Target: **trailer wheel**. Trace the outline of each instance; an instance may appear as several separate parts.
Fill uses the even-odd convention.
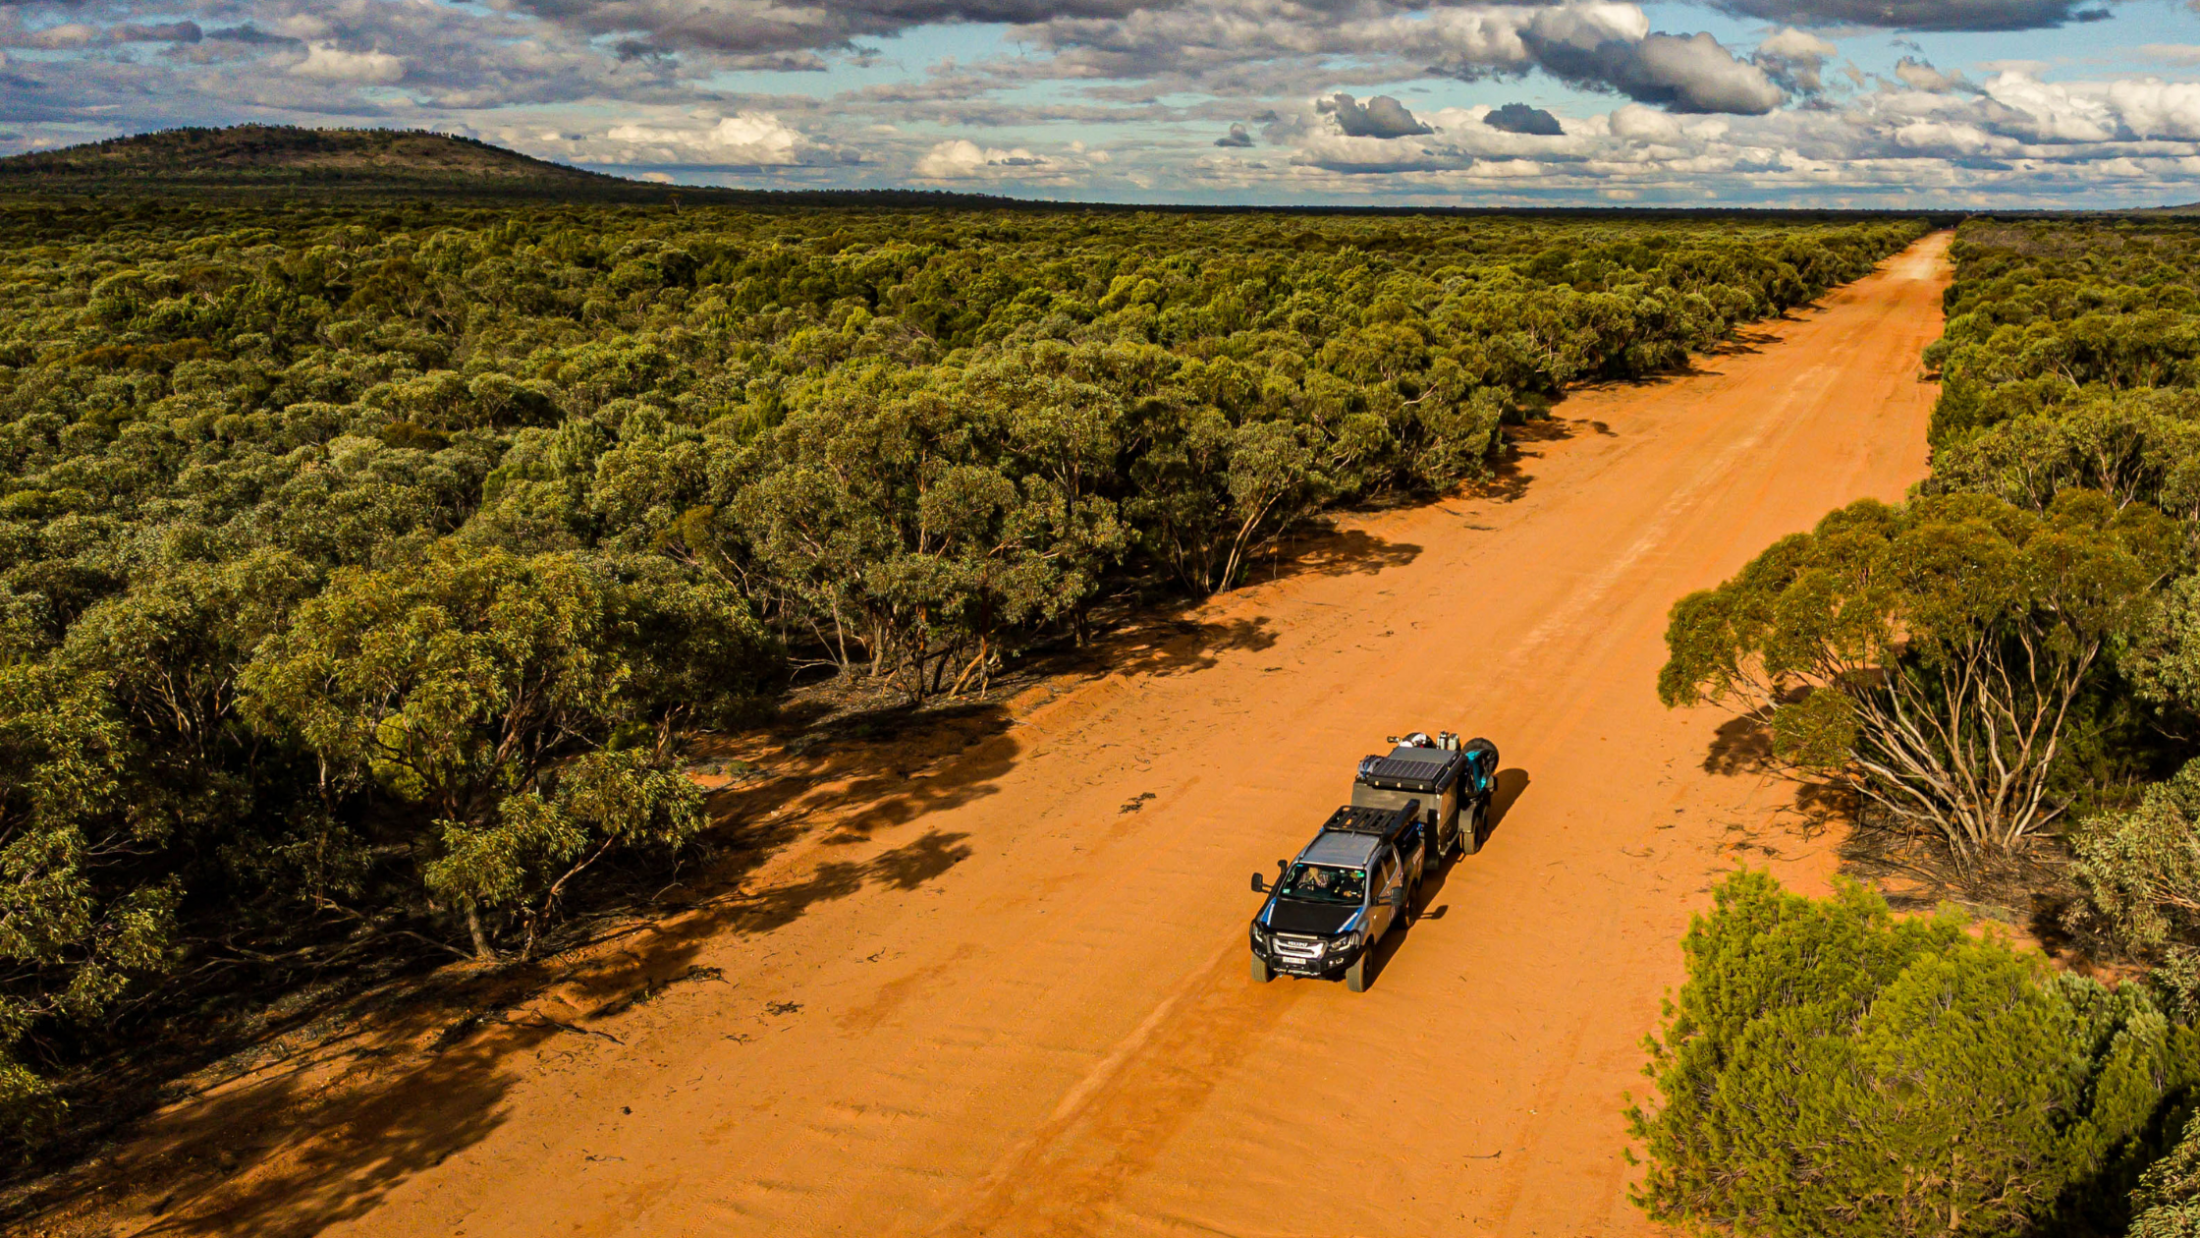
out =
[[[1358,993],[1366,991],[1367,968],[1368,958],[1373,949],[1372,944],[1346,970],[1345,978],[1346,986],[1350,992]]]
[[[1472,855],[1478,852],[1482,840],[1483,826],[1488,810],[1488,798],[1482,797],[1476,800],[1471,813],[1462,812],[1462,824],[1456,835],[1458,851],[1460,855]]]
[[[1250,974],[1252,979],[1255,983],[1264,984],[1272,980],[1274,973],[1271,967],[1260,956],[1256,954],[1251,956]]]

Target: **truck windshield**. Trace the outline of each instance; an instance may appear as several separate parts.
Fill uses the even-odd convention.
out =
[[[1362,869],[1300,863],[1294,865],[1278,892],[1282,898],[1325,903],[1359,905],[1365,900],[1366,874]]]

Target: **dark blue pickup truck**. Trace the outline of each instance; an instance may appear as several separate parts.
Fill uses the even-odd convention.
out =
[[[1296,858],[1280,862],[1273,887],[1259,873],[1252,876],[1252,890],[1269,896],[1250,926],[1251,975],[1263,984],[1277,975],[1342,976],[1351,992],[1365,991],[1369,957],[1384,935],[1412,918],[1423,873],[1449,857],[1476,851],[1485,830],[1497,760],[1496,746],[1482,738],[1463,744],[1448,731],[1435,739],[1419,733],[1396,741],[1389,756],[1371,756],[1360,762],[1351,804],[1338,808]]]

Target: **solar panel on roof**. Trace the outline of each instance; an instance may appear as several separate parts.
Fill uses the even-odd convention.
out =
[[[1373,851],[1380,843],[1380,839],[1369,835],[1326,832],[1318,835],[1300,856],[1300,862],[1354,867],[1367,865]]]

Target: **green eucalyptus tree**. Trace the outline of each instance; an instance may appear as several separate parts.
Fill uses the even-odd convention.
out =
[[[2169,521],[2140,504],[2119,510],[2095,491],[2064,491],[2043,515],[1972,493],[1921,499],[1899,508],[1867,500],[1827,516],[1813,532],[1782,539],[1719,588],[1691,594],[1674,607],[1658,689],[1668,706],[1714,701],[1740,705],[1768,721],[1776,755],[1799,770],[1834,780],[1901,819],[1927,827],[1963,857],[2010,849],[2053,824],[2069,805],[2055,794],[2053,777],[2072,713],[2112,641],[2125,632],[2178,561],[2178,538]]]

